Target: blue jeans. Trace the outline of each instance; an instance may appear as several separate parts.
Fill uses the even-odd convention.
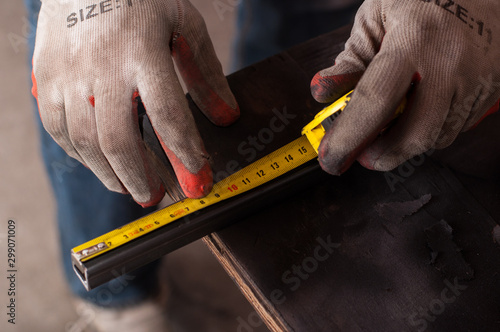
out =
[[[233,46],[233,54],[231,68],[234,71],[252,64],[278,53],[292,46],[333,30],[352,22],[356,12],[363,0],[351,0],[349,5],[336,8],[337,0],[244,0],[239,2],[236,25],[237,25],[235,42]]]
[[[70,250],[74,247],[151,212],[151,209],[143,209],[132,200],[130,196],[109,192],[91,172],[66,154],[43,128],[37,112],[35,117],[39,128],[42,156],[57,203],[57,219],[61,245],[63,265],[67,280],[73,293],[100,306],[110,307],[123,306],[135,303],[147,297],[156,287],[156,272],[158,264],[154,263],[133,273],[117,279],[88,292],[83,287],[73,271],[70,259]],[[308,3],[315,3],[307,0],[250,0],[242,2],[238,10],[236,43],[234,48],[233,69],[248,65],[280,51],[295,44],[332,30],[351,21],[357,6],[350,7],[342,10],[328,11],[308,8]],[[35,28],[40,7],[40,0],[25,0],[30,23]],[[34,47],[34,32],[30,37],[30,60]]]

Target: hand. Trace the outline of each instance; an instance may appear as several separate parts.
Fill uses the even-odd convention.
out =
[[[147,156],[138,125],[136,97],[140,95],[152,124],[173,167],[182,189],[188,197],[197,198],[208,194],[212,185],[212,173],[205,150],[179,81],[174,71],[173,58],[193,99],[209,119],[217,125],[225,126],[235,121],[239,115],[239,109],[223,74],[201,16],[187,0],[43,0],[39,21],[33,65],[34,94],[38,102],[40,115],[45,128],[67,153],[91,169],[111,191],[129,192],[140,205],[149,206],[158,203],[164,195],[164,186]]]
[[[390,170],[407,160],[432,148],[443,148],[451,144],[460,132],[471,129],[495,102],[497,111],[500,93],[500,3],[496,0],[457,0],[453,1],[415,0],[408,1],[392,0],[366,0],[358,11],[353,29],[344,51],[337,57],[335,65],[320,72],[313,79],[311,85],[313,96],[320,102],[332,102],[356,86],[351,101],[324,137],[319,149],[320,164],[328,173],[337,174],[344,172],[356,159],[367,168],[385,171]],[[406,109],[390,129],[379,135],[382,130],[392,118],[397,107],[409,91],[409,97]],[[411,83],[415,86],[409,90]]]

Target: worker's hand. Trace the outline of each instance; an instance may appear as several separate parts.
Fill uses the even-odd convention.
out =
[[[189,197],[202,197],[212,189],[212,174],[207,155],[177,76],[174,71],[173,58],[194,101],[212,122],[222,126],[229,125],[239,117],[239,109],[223,74],[201,16],[187,0],[42,0],[34,58],[34,93],[37,98],[41,118],[45,128],[67,153],[91,169],[111,191],[129,192],[137,202],[144,206],[156,204],[165,195],[162,183],[146,154],[139,130],[136,97],[140,95],[153,126],[174,169],[184,193]]]
[[[339,174],[345,171],[356,159],[367,168],[379,170],[390,170],[410,158],[433,148],[443,148],[451,144],[459,133],[473,127],[489,109],[497,110],[500,91],[500,2],[496,0],[404,0],[366,0],[358,11],[353,29],[345,50],[337,57],[335,65],[316,74],[311,83],[312,95],[320,102],[332,102],[356,86],[350,103],[328,131],[319,148],[319,156],[322,167],[331,174]],[[407,107],[393,127],[378,136],[392,118],[397,107],[409,90],[412,81],[415,85],[411,89]]]

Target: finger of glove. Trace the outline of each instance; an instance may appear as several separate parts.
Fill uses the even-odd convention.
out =
[[[500,96],[500,92],[493,91],[489,85],[483,83],[477,84],[477,80],[469,79],[465,85],[460,85],[454,98],[450,113],[443,127],[442,133],[436,142],[436,148],[440,149],[449,146],[460,132],[466,131],[475,127],[487,116],[498,110],[498,99]]]
[[[180,72],[190,94],[194,101],[203,113],[215,124],[221,126],[226,126],[231,124],[239,118],[240,111],[236,101],[230,89],[227,81],[223,73],[221,65],[217,57],[202,17],[192,5],[188,2],[183,2],[185,15],[180,33],[175,38],[172,45],[172,55]]]
[[[171,59],[166,59],[160,67],[161,71],[155,70],[145,71],[140,74],[138,88],[149,118],[173,168],[180,185],[185,195],[191,198],[199,198],[207,195],[212,187],[212,173],[209,162],[209,158],[206,152],[192,115],[189,109],[184,93],[175,73]]]
[[[415,88],[406,108],[393,127],[378,138],[359,156],[359,160],[362,165],[368,168],[383,171],[391,170],[407,160],[434,148],[439,139],[443,141],[453,141],[460,131],[452,130],[449,126],[452,122],[445,122],[450,112],[450,107],[454,92],[445,90],[442,86],[451,86],[450,82],[427,81],[424,77]],[[464,121],[459,119],[453,119],[460,121]]]
[[[66,105],[68,110],[66,115],[67,119],[68,131],[71,141],[74,147],[83,160],[85,164],[100,180],[109,190],[117,192],[126,193],[126,191],[116,176],[108,161],[101,150],[97,128],[95,110],[93,104],[94,99],[89,89],[86,91],[77,91],[72,86],[73,90],[67,92]]]
[[[66,111],[63,94],[53,85],[49,84],[45,84],[39,87],[33,74],[34,88],[34,94],[36,91],[36,96],[40,118],[45,129],[59,146],[71,157],[85,165],[83,158],[78,153],[74,147],[69,135],[67,126]]]
[[[322,103],[333,102],[354,88],[368,66],[379,50],[385,33],[382,20],[380,6],[378,1],[365,1],[358,11],[355,20],[350,37],[346,43],[344,51],[339,54],[335,61],[335,65],[318,72],[313,78],[311,82],[311,91],[313,96],[317,101]]]
[[[117,177],[132,196],[136,202],[145,207],[157,204],[164,197],[164,188],[158,175],[154,172],[146,153],[140,133],[137,114],[137,108],[133,106],[132,101],[134,90],[114,82],[103,82],[95,91],[95,107],[97,128],[100,147],[103,153]]]
[[[319,160],[323,169],[332,174],[340,174],[346,171],[367,146],[372,143],[376,137],[394,116],[395,111],[407,92],[415,71],[402,55],[395,52],[386,54],[382,53],[376,56],[357,86],[347,107],[328,130],[319,147]]]
[[[479,125],[484,119],[490,115],[491,115],[498,112],[500,109],[500,100],[497,100],[497,101],[486,113],[482,115],[480,119],[471,126],[466,129],[466,130],[473,129]]]
[[[472,109],[477,106],[477,97],[472,95],[471,95],[465,91],[472,91],[468,88],[461,88],[459,87],[452,99],[449,108],[449,112],[442,127],[441,131],[435,142],[434,147],[437,149],[441,149],[451,145],[458,135],[463,130],[468,118],[470,118]],[[463,95],[469,94],[469,96],[464,99]],[[447,107],[444,104],[443,107]]]
[[[474,128],[483,120],[489,115],[493,114],[499,110],[499,94],[498,92],[487,97],[478,96],[477,100],[470,113],[470,115],[464,125],[462,131],[466,131]]]

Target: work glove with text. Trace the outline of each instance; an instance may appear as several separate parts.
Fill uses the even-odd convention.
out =
[[[325,136],[319,148],[320,163],[327,172],[337,174],[344,172],[356,159],[367,168],[384,171],[392,169],[410,158],[434,148],[443,148],[451,144],[460,132],[470,129],[485,115],[497,110],[500,91],[500,1],[493,0],[366,0],[358,11],[350,37],[343,52],[337,57],[335,65],[316,74],[311,83],[312,94],[318,102],[332,102],[355,87],[352,98],[344,111],[336,120]],[[379,134],[393,118],[396,109],[406,95],[408,99],[406,108],[393,125]]]
[[[215,125],[227,126],[239,118],[239,109],[227,83],[207,32],[203,19],[197,10],[186,0],[42,0],[33,64],[33,92],[37,99],[43,126],[68,154],[88,167],[112,191],[130,193],[140,205],[149,206],[158,203],[164,195],[165,189],[141,138],[137,112],[138,96],[140,97],[156,133],[173,167],[180,185],[186,196],[196,198],[204,196],[212,189],[212,175],[209,160],[178,78],[174,70],[174,60],[189,92],[196,104]]]

